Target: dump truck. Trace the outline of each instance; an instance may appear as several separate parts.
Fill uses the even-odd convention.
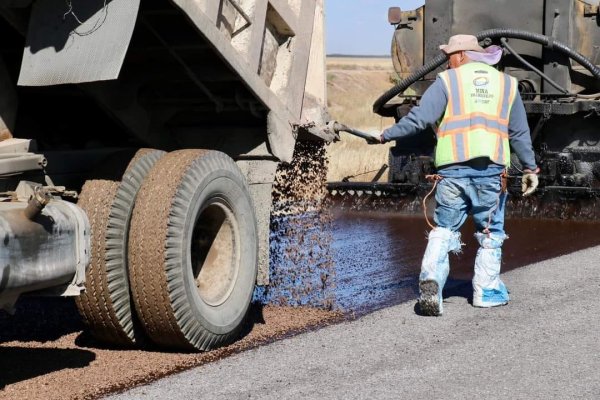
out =
[[[517,213],[524,207],[531,211],[527,216],[539,214],[538,206],[547,205],[549,197],[556,201],[596,198],[600,192],[600,133],[598,129],[600,113],[600,18],[598,1],[570,0],[534,0],[525,2],[516,0],[426,0],[424,5],[414,10],[403,10],[398,7],[389,8],[388,18],[393,28],[391,58],[399,82],[375,101],[372,108],[377,114],[401,120],[420,100],[421,96],[447,64],[447,57],[438,47],[455,34],[475,34],[483,47],[498,45],[504,49],[504,54],[497,68],[518,79],[518,89],[525,105],[537,162],[541,169],[539,193],[529,202],[537,202],[536,206],[519,204]],[[331,182],[328,189],[335,193],[362,193],[384,195],[408,195],[428,190],[430,186],[425,179],[426,175],[435,173],[433,158],[436,137],[433,128],[419,135],[397,141],[390,152],[387,182]],[[513,154],[509,171],[509,186],[515,200],[521,199],[519,191],[522,166]],[[559,215],[566,210],[558,207]]]
[[[94,337],[113,346],[133,346],[151,342],[169,349],[206,350],[234,341],[242,327],[256,285],[269,284],[269,220],[271,193],[278,165],[291,161],[297,140],[332,140],[332,132],[315,128],[327,122],[322,0],[1,0],[0,6],[0,139],[0,178],[3,186],[0,219],[4,246],[0,256],[0,308],[11,311],[20,295],[75,296],[78,309]]]

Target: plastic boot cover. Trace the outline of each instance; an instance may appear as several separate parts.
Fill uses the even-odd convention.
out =
[[[478,307],[493,307],[507,304],[509,300],[508,292],[506,287],[499,277],[501,264],[501,258],[502,254],[501,247],[507,236],[502,236],[491,234],[476,233],[475,236],[481,246],[478,251],[475,262],[475,266],[474,277],[472,282],[474,291],[473,296],[473,306]]]
[[[419,305],[422,313],[426,315],[442,315],[443,311],[442,298],[442,291],[449,273],[449,265],[448,254],[450,251],[455,252],[459,252],[462,245],[459,232],[453,232],[444,228],[435,228],[429,234],[427,247],[423,258],[419,280],[419,288],[420,292]]]

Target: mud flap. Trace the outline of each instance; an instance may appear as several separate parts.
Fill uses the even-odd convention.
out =
[[[121,69],[133,32],[141,0],[71,0],[66,2],[62,0],[35,1],[32,10],[18,84],[22,86],[44,86],[71,83],[78,83],[116,79]]]

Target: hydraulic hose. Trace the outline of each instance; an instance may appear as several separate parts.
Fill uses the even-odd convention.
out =
[[[565,44],[551,37],[536,33],[521,30],[511,29],[491,29],[478,33],[476,36],[479,41],[489,38],[491,39],[500,38],[510,38],[523,40],[540,44],[554,51],[564,54],[578,63],[585,68],[596,78],[600,80],[600,69],[584,56],[570,48]],[[414,72],[387,91],[376,100],[373,105],[373,111],[379,114],[386,103],[396,96],[404,92],[407,88],[427,74],[435,70],[447,61],[447,55],[441,51],[440,54]]]

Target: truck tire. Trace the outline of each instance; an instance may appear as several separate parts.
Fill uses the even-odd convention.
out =
[[[86,276],[86,292],[77,298],[76,303],[84,321],[95,338],[103,342],[120,346],[131,346],[142,342],[144,334],[134,313],[129,287],[127,267],[127,245],[129,225],[136,197],[143,180],[154,164],[165,153],[157,150],[140,149],[129,164],[121,182],[92,180],[85,184],[78,203],[86,212],[90,220],[92,238],[91,261]]]
[[[256,219],[252,202],[244,176],[231,158],[217,151],[194,150],[181,150],[170,153],[158,161],[145,179],[136,201],[129,238],[129,269],[132,294],[138,315],[148,335],[156,344],[173,349],[196,350],[206,351],[234,340],[242,327],[250,304],[256,279],[258,247]]]
[[[90,264],[86,272],[85,291],[75,299],[77,307],[85,323],[95,338],[103,342],[122,345],[128,343],[128,339],[118,327],[118,322],[115,311],[111,304],[106,301],[109,297],[106,291],[107,286],[106,265],[106,234],[108,217],[120,183],[106,180],[89,180],[84,184],[79,197],[78,204],[87,214],[90,224],[90,241],[91,245]]]

